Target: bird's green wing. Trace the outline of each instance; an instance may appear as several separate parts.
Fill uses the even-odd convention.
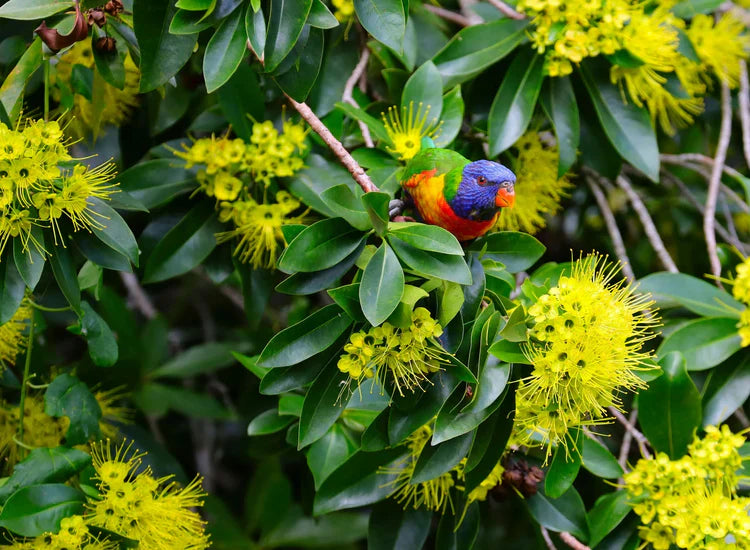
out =
[[[406,166],[402,175],[402,181],[407,181],[413,176],[428,171],[437,170],[436,175],[440,175],[445,174],[456,168],[462,168],[470,162],[460,154],[452,150],[437,148],[430,148],[428,149],[423,149],[412,158]]]

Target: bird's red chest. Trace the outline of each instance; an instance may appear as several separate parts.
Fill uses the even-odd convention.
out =
[[[463,241],[474,239],[486,233],[496,222],[497,215],[486,221],[480,221],[468,220],[457,216],[443,195],[444,181],[444,175],[436,176],[437,170],[429,170],[416,175],[407,180],[403,185],[412,197],[419,214],[426,223],[442,227],[452,233],[458,240]]]

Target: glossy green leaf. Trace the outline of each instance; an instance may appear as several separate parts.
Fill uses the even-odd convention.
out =
[[[339,25],[338,21],[323,2],[322,0],[314,0],[307,20],[307,23],[314,27],[322,29],[328,29],[333,28]]]
[[[99,215],[102,227],[101,229],[95,227],[92,232],[98,238],[108,246],[128,258],[134,265],[138,266],[139,260],[139,251],[137,242],[132,232],[126,222],[116,211],[103,201],[96,197],[89,197],[87,201],[89,209],[93,212]]]
[[[255,10],[251,9],[247,9],[245,19],[245,27],[249,45],[259,58],[263,55],[266,41],[266,24],[263,11],[260,9]]]
[[[248,425],[247,432],[247,436],[254,436],[267,435],[281,431],[294,421],[294,417],[290,416],[283,416],[279,415],[276,409],[270,409],[255,417]]]
[[[440,128],[440,133],[433,139],[437,147],[446,147],[455,139],[459,132],[463,123],[464,115],[464,101],[461,92],[460,86],[457,86],[443,96],[442,111],[442,119],[443,123]]]
[[[433,121],[441,120],[443,102],[442,89],[442,77],[432,61],[427,61],[409,78],[404,87],[401,98],[401,104],[402,108],[417,110],[421,102],[423,115],[426,116],[428,125]]]
[[[312,6],[313,0],[271,0],[268,19],[267,36],[265,43],[264,64],[267,71],[274,71],[291,51],[300,35]]]
[[[490,148],[490,156],[494,157],[511,146],[523,135],[532,117],[541,88],[543,78],[544,56],[537,54],[533,49],[522,49],[517,55],[511,64],[491,106],[488,122],[488,132]]]
[[[135,165],[119,174],[116,179],[121,189],[127,192],[146,207],[150,209],[162,205],[178,195],[197,188],[198,184],[192,171],[183,169],[177,159],[157,159],[143,162]]]
[[[471,445],[472,437],[472,433],[468,433],[436,445],[425,444],[419,456],[409,483],[414,484],[431,480],[450,470],[460,462],[467,454]]]
[[[362,241],[359,246],[348,256],[339,263],[331,267],[320,271],[309,273],[298,272],[291,275],[277,286],[276,290],[285,294],[298,295],[307,295],[328,289],[331,286],[348,272],[362,253],[365,247],[365,241]]]
[[[374,506],[370,518],[367,545],[368,550],[383,550],[416,549],[423,548],[429,532],[432,514],[431,512],[421,509],[406,508],[389,499]]]
[[[126,78],[126,74],[124,62],[125,56],[125,51],[121,53],[117,49],[113,52],[102,51],[94,46],[97,39],[96,34],[92,34],[92,50],[97,71],[106,83],[120,90],[124,89]]]
[[[355,283],[327,290],[329,295],[350,317],[356,321],[362,322],[366,320],[362,311],[361,304],[359,300],[359,289],[360,283]]]
[[[478,407],[469,408],[462,412],[460,405],[465,395],[465,388],[460,384],[459,387],[443,405],[436,419],[432,443],[435,444],[455,438],[469,432],[478,426],[496,411],[502,403],[502,395],[498,397],[488,406],[482,408]],[[495,371],[486,368],[488,375],[494,376],[499,372],[507,381],[507,374],[501,370]],[[498,384],[492,386],[497,389]]]
[[[169,32],[170,23],[177,9],[173,2],[155,2],[151,0],[133,0],[133,24],[141,54],[140,73],[140,92],[144,93],[155,89],[168,81],[186,64],[192,53],[198,37],[197,34],[185,35],[173,34]]]
[[[594,439],[588,437],[583,438],[582,461],[582,466],[587,470],[600,478],[609,479],[615,479],[623,476],[623,470],[614,456],[606,447]]]
[[[738,319],[745,306],[736,300],[729,294],[719,289],[712,284],[684,273],[676,273],[660,272],[651,274],[639,280],[638,291],[642,293],[649,293],[660,309],[681,306],[701,316],[708,317],[730,317]]]
[[[404,292],[404,274],[398,259],[393,251],[384,241],[369,262],[363,274],[359,290],[359,296],[363,313],[372,326],[377,326],[383,323],[388,318],[398,305]]]
[[[357,17],[362,25],[375,39],[399,53],[403,50],[404,35],[406,30],[406,16],[402,0],[354,0],[354,6]]]
[[[81,307],[81,299],[80,290],[78,284],[77,275],[70,252],[70,248],[57,247],[54,252],[49,258],[49,262],[58,285],[66,299],[75,312],[79,312]]]
[[[544,253],[547,248],[532,236],[521,232],[502,231],[490,234],[476,240],[470,247],[472,251],[483,251],[482,258],[486,257],[501,263],[512,273],[521,272],[533,266]]]
[[[593,548],[621,523],[631,510],[631,507],[626,490],[618,490],[602,496],[598,498],[594,506],[588,513],[588,523],[590,527],[590,538],[589,543]]]
[[[435,550],[472,550],[475,546],[476,541],[480,530],[480,505],[478,501],[469,505],[468,508],[462,518],[457,514],[443,514],[439,521],[436,535]],[[459,526],[456,524],[462,519]]]
[[[82,311],[81,324],[81,333],[86,339],[88,344],[89,354],[94,364],[101,367],[107,367],[112,366],[118,361],[118,346],[113,333],[106,321],[92,308],[88,302],[82,300],[81,307]]]
[[[411,222],[392,222],[389,226],[388,233],[389,237],[396,238],[405,242],[421,250],[451,255],[464,256],[464,251],[459,242],[452,233],[438,226]]]
[[[529,362],[524,353],[520,343],[502,339],[504,340],[499,340],[491,345],[488,352],[502,361],[510,363],[520,363],[524,364]]]
[[[389,238],[389,242],[400,259],[414,272],[427,277],[433,277],[465,285],[471,284],[471,273],[463,257],[452,255],[424,251],[406,243],[400,239]]]
[[[723,2],[720,0],[684,0],[678,3],[672,8],[672,12],[678,17],[686,19],[690,18],[698,14],[702,14],[714,12]]]
[[[588,532],[585,509],[580,496],[573,487],[557,499],[553,499],[544,494],[541,490],[525,501],[532,516],[538,523],[550,530],[557,532],[568,532],[576,536],[580,540],[586,543]]]
[[[745,403],[750,395],[750,362],[746,360],[741,360],[734,364],[726,365],[712,371],[714,377],[710,380],[711,385],[717,384],[717,389],[709,395],[703,395],[703,426],[714,425],[719,425],[728,418]]]
[[[576,429],[573,436],[570,431],[565,435],[567,447],[561,444],[557,446],[544,480],[545,486],[545,494],[550,498],[554,499],[560,497],[571,487],[577,476],[581,466],[581,457],[579,450],[583,438],[581,430]]]
[[[639,412],[639,421],[644,433],[655,450],[667,453],[674,460],[685,454],[688,444],[692,442],[694,431],[700,427],[702,414],[700,393],[688,374],[684,357],[678,352],[672,352],[664,357],[659,363],[664,371],[663,375],[649,383],[648,389],[641,391],[638,396]]]
[[[658,357],[664,357],[671,352],[676,351],[682,353],[688,370],[704,370],[716,366],[741,349],[741,340],[737,330],[737,320],[732,318],[706,318],[692,321],[682,326],[665,338],[657,352]]]
[[[449,89],[472,78],[513,51],[525,38],[525,29],[528,24],[527,20],[520,21],[507,18],[489,23],[474,25],[461,30],[433,57],[433,61],[442,76],[444,89]]]
[[[278,76],[274,77],[280,88],[291,97],[297,101],[305,101],[313,87],[319,74],[324,52],[324,31],[317,28],[306,27],[287,59],[277,68]],[[287,68],[288,62],[292,67]]]
[[[119,271],[132,272],[132,264],[124,255],[105,244],[90,233],[81,231],[73,234],[73,242],[85,258],[95,265],[105,269],[109,269]]]
[[[339,424],[333,424],[325,435],[313,443],[306,453],[307,463],[315,482],[315,488],[318,489],[322,483],[331,473],[348,459],[358,448],[344,427]]]
[[[65,10],[73,9],[74,5],[72,0],[10,0],[0,7],[0,18],[31,21],[45,18]]]
[[[56,417],[66,416],[71,420],[65,438],[66,444],[71,446],[86,443],[90,437],[99,435],[99,422],[102,412],[98,402],[86,384],[73,375],[65,373],[57,376],[46,389],[45,396],[45,414]]]
[[[230,343],[209,342],[194,346],[182,352],[160,366],[148,373],[149,378],[185,378],[210,373],[234,364],[234,359],[229,350],[236,347]]]
[[[287,273],[300,272],[313,272],[329,268],[341,261],[354,251],[360,244],[363,238],[363,233],[353,228],[342,218],[328,218],[320,221],[308,227],[301,232],[292,240],[279,261],[279,269]]]
[[[20,111],[20,106],[27,82],[42,64],[43,60],[41,41],[37,36],[18,61],[15,66],[5,79],[0,87],[0,102],[11,119],[15,120]],[[19,4],[27,0],[18,0]]]
[[[25,294],[26,285],[9,253],[5,254],[0,263],[0,325],[7,323],[13,316],[20,306]]]
[[[14,493],[8,500],[0,513],[0,525],[17,535],[29,537],[35,537],[47,532],[58,532],[60,527],[60,521],[69,516],[82,513],[84,509],[85,495],[79,490],[66,485],[53,483],[37,485],[23,488]]]
[[[306,547],[329,548],[344,545],[350,545],[363,538],[367,531],[367,516],[360,513],[354,512],[341,512],[329,514],[322,517],[309,517],[303,514],[298,505],[294,505],[273,529],[265,533],[258,544],[263,548],[301,548]]]
[[[390,196],[382,192],[368,192],[363,195],[361,199],[370,218],[373,227],[380,236],[385,232],[389,225],[388,207],[390,200]]]
[[[40,279],[42,275],[46,261],[46,257],[41,254],[33,242],[29,241],[25,251],[21,239],[13,239],[13,255],[15,264],[21,277],[29,289],[33,291]],[[36,226],[32,226],[31,231],[32,238],[44,249],[45,244],[44,235],[42,229]]]
[[[201,201],[195,206],[161,239],[148,257],[144,272],[143,283],[150,283],[162,281],[186,273],[201,263],[212,251],[216,246],[216,239],[215,234],[222,230],[222,224],[218,221],[215,210],[211,201]]]
[[[241,63],[233,75],[217,92],[218,101],[224,114],[231,124],[233,132],[247,143],[251,140],[253,122],[249,115],[257,120],[264,119],[264,97],[258,81],[258,77],[253,69],[247,64]]]
[[[205,11],[207,10],[216,4],[216,0],[177,0],[176,4],[178,8],[187,10],[196,11]]]
[[[336,305],[332,304],[322,308],[298,323],[292,325],[278,333],[270,340],[261,353],[257,364],[266,367],[283,367],[296,364],[326,349],[338,339],[351,325],[352,319]]]
[[[321,195],[321,199],[333,210],[342,217],[353,227],[362,231],[369,230],[372,226],[369,216],[361,200],[362,194],[354,190],[350,184],[339,184],[325,190]]]
[[[335,422],[343,411],[343,403],[339,403],[342,391],[346,391],[342,384],[348,379],[348,374],[342,372],[330,361],[326,368],[319,374],[306,394],[300,419],[298,449],[302,449],[321,438]]]
[[[213,92],[225,84],[237,70],[245,54],[247,37],[244,25],[244,17],[243,10],[237,9],[231,15],[224,19],[207,44],[203,62],[203,71],[207,92]]]
[[[573,88],[570,77],[559,77],[548,79],[540,97],[542,106],[553,125],[557,141],[559,158],[558,163],[558,177],[562,177],[575,163],[577,159],[577,151],[580,140],[580,116]]]
[[[443,377],[436,379],[434,384],[427,388],[425,392],[419,393],[415,396],[409,393],[402,397],[394,395],[394,402],[390,410],[388,422],[388,439],[392,445],[397,445],[413,432],[431,420],[438,412],[456,387],[458,383],[453,377]]]
[[[233,259],[236,268],[239,273],[246,318],[251,329],[256,328],[263,318],[272,290],[274,272],[266,269],[253,269],[250,265],[239,262],[236,257]]]
[[[582,77],[593,103],[600,122],[609,140],[621,156],[646,175],[653,181],[659,181],[659,150],[654,129],[649,115],[645,108],[639,107],[632,103],[624,103],[619,89],[610,82],[608,66],[605,62],[586,60],[580,65]]]

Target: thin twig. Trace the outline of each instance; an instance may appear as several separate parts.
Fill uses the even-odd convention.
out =
[[[722,83],[722,113],[719,139],[709,182],[703,228],[712,272],[717,285],[721,288],[722,284],[720,280],[721,264],[717,250],[715,230],[715,217],[718,195],[720,187],[722,173],[731,136],[731,97],[729,88],[726,83]]]
[[[637,442],[642,455],[646,458],[651,458],[651,453],[647,450],[648,441],[646,437],[639,431],[635,427],[620,411],[613,407],[608,407],[608,410],[617,421],[621,423]]]
[[[623,470],[625,470],[633,438],[633,433],[626,428],[622,441],[618,458],[618,462]],[[629,426],[634,427],[637,420],[637,409],[633,409],[627,422]]]
[[[609,206],[607,199],[602,191],[590,176],[586,180],[595,198],[603,217],[613,243],[614,250],[622,266],[623,273],[627,280],[631,282],[635,281],[635,275],[632,269],[622,236],[617,225],[614,214]]]
[[[362,188],[364,192],[380,191],[379,190],[362,168],[341,143],[314,113],[306,103],[299,103],[287,95],[287,98],[292,105],[339,159],[341,163],[345,166],[357,183]]]
[[[644,203],[635,191],[627,178],[620,174],[616,180],[617,185],[624,190],[627,195],[643,226],[648,239],[664,267],[669,271],[675,273],[679,272],[678,268],[669,254]]]
[[[500,0],[487,0],[487,2],[496,8],[500,11],[507,17],[513,19],[520,20],[525,18],[525,16],[514,9],[510,6],[504,2]]]
[[[471,26],[473,23],[466,17],[460,14],[441,7],[425,3],[423,6],[427,11],[429,11],[445,20],[450,21],[464,27]]]
[[[121,279],[127,290],[130,297],[137,309],[149,320],[154,318],[159,314],[148,296],[139,283],[136,277],[133,273],[125,272],[120,272]]]
[[[744,429],[750,427],[750,421],[744,411],[741,405],[739,408],[734,411],[733,415],[741,424]]]
[[[472,6],[478,3],[478,0],[458,0],[459,5],[461,14],[469,21],[471,25],[474,25],[483,23],[483,19],[472,9]]]
[[[349,78],[347,80],[345,84],[342,100],[356,108],[359,108],[359,103],[353,98],[353,91],[355,86],[364,74],[370,54],[369,50],[365,47],[362,52],[360,59]],[[359,126],[366,146],[370,148],[374,147],[374,143],[367,125],[362,121],[358,121]]]
[[[747,165],[750,167],[750,83],[748,78],[747,65],[743,59],[740,63],[741,68],[740,75],[740,86],[738,95],[740,116],[742,129],[743,147],[744,154]]]
[[[591,548],[581,542],[571,534],[567,532],[559,532],[560,539],[564,542],[571,548],[575,550],[591,550]]]
[[[540,525],[540,530],[546,546],[547,546],[548,550],[557,550],[556,546],[552,540],[548,530],[543,526]]]

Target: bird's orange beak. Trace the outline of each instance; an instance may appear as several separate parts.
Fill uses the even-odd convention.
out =
[[[495,203],[497,207],[511,207],[514,205],[515,199],[514,189],[512,188],[508,189],[504,188],[500,188],[496,194]]]

